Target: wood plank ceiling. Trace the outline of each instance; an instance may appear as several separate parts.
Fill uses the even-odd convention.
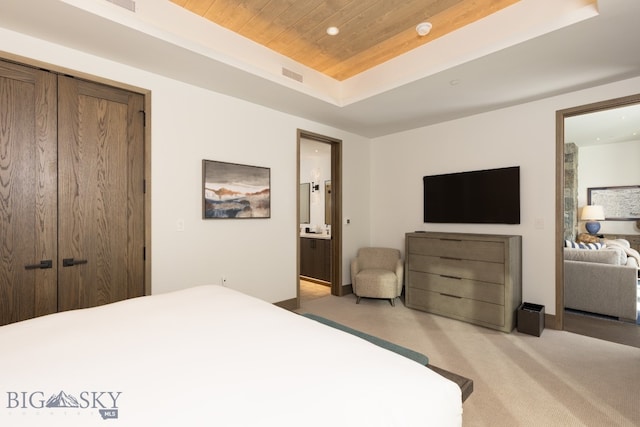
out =
[[[175,4],[309,67],[338,80],[345,80],[455,30],[472,23],[515,3],[520,0],[254,0],[170,0]],[[416,25],[425,20],[434,26],[428,36],[420,37],[416,31]],[[327,35],[326,28],[336,26],[341,32],[334,36]]]

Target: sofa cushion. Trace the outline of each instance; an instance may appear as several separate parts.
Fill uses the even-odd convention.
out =
[[[591,262],[616,265],[626,265],[626,254],[618,248],[605,248],[598,250],[592,250],[568,248],[564,248],[564,259],[574,261]],[[622,258],[624,258],[624,262],[622,262]]]
[[[565,240],[565,242],[564,246],[567,248],[583,249],[587,249],[598,250],[604,247],[605,246],[601,243],[590,243],[574,242],[570,240]]]

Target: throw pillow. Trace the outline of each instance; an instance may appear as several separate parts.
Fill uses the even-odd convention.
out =
[[[583,249],[597,250],[602,248],[605,246],[601,243],[588,243],[574,242],[569,240],[565,240],[564,246],[568,248]]]
[[[603,244],[599,243],[580,243],[579,246],[580,249],[584,249],[597,250],[601,249],[603,246]]]
[[[574,242],[570,240],[565,240],[565,244],[564,246],[568,248],[576,248],[576,249],[580,248],[580,244],[578,242]]]
[[[628,240],[624,239],[616,239],[610,242],[616,244],[625,248],[630,248],[630,243]]]

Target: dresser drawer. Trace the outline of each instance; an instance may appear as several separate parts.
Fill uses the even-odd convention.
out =
[[[505,267],[503,263],[488,262],[457,259],[435,256],[431,256],[419,255],[411,253],[408,257],[409,270],[472,280],[504,284]]]
[[[500,305],[504,305],[505,297],[505,287],[501,284],[454,278],[427,273],[419,272],[410,272],[409,280],[412,288],[421,290],[447,294]]]
[[[484,261],[503,263],[505,258],[505,248],[503,242],[499,242],[476,240],[466,240],[430,238],[418,238],[409,240],[408,247],[409,254],[415,254],[444,257],[460,259]]]
[[[406,233],[405,303],[407,307],[434,313],[506,332],[510,332],[515,326],[517,308],[521,303],[521,279],[522,275],[521,256],[522,236],[436,232],[425,232]]]
[[[414,308],[429,311],[429,312],[455,318],[461,320],[484,323],[498,327],[503,327],[505,324],[505,311],[503,306],[480,301],[446,295],[436,292],[426,291],[414,288],[407,288],[407,307]]]

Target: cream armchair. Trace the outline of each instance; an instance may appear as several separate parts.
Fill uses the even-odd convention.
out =
[[[367,247],[359,249],[357,257],[351,261],[351,275],[353,291],[357,298],[356,303],[360,302],[361,297],[388,299],[393,307],[395,304],[395,298],[401,295],[403,284],[403,265],[400,255],[400,251],[396,249],[386,248]]]

